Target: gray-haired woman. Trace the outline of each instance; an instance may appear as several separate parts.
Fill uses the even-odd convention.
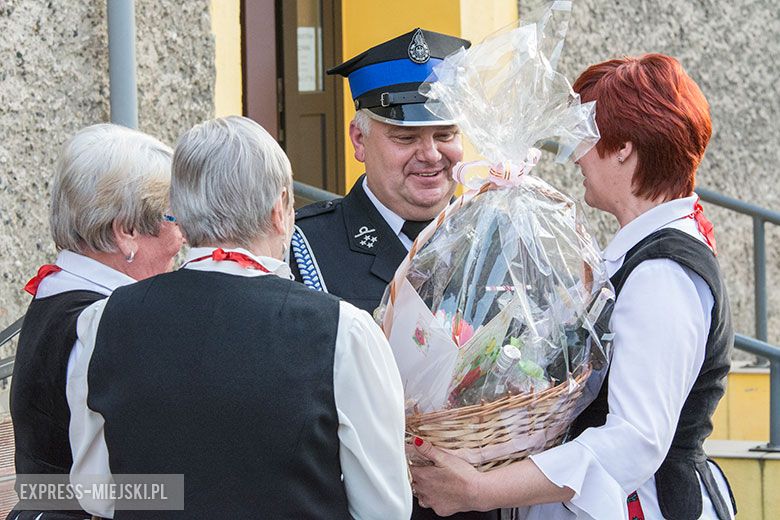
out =
[[[109,295],[116,288],[171,269],[183,240],[174,218],[168,215],[172,149],[151,136],[116,125],[97,124],[78,131],[64,146],[57,164],[52,190],[50,217],[51,233],[59,253],[54,264],[43,266],[25,288],[33,296],[20,334],[12,382],[10,401],[15,437],[16,474],[68,474],[73,464],[68,434],[70,416],[66,397],[66,376],[70,356],[75,350],[77,316],[88,305]],[[23,501],[7,518],[51,520],[89,517],[84,511],[25,511]]]
[[[72,482],[98,472],[108,480],[119,474],[184,474],[184,511],[167,511],[165,518],[409,518],[412,500],[403,445],[404,419],[401,380],[385,337],[366,312],[294,281],[283,257],[293,229],[292,179],[289,161],[273,138],[255,122],[237,116],[205,122],[184,134],[177,145],[173,162],[171,205],[192,248],[183,268],[115,291],[109,299],[93,304],[79,317],[79,339],[84,345],[68,383],[74,461]],[[81,504],[93,514],[118,518],[147,518],[140,512],[122,510],[122,503],[84,499]]]

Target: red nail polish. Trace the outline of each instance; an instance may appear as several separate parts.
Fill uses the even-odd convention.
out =
[[[422,446],[423,442],[423,440],[419,437],[415,436],[414,439],[414,444],[418,447]]]

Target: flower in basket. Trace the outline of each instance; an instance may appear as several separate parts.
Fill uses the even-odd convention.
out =
[[[465,344],[474,334],[474,329],[462,316],[456,313],[454,316],[447,315],[443,309],[439,309],[436,313],[435,318],[440,326],[451,331],[452,340],[459,347]]]
[[[592,103],[582,105],[566,79],[553,68],[563,43],[570,5],[556,1],[537,23],[524,25],[449,56],[434,69],[435,80],[426,95],[440,102],[440,115],[459,119],[461,128],[487,160],[455,167],[454,175],[466,188],[466,193],[450,205],[418,237],[387,290],[376,316],[390,342],[403,381],[407,406],[407,430],[457,454],[483,470],[517,460],[560,441],[577,412],[594,396],[606,371],[610,351],[604,334],[614,296],[601,257],[577,203],[541,179],[528,174],[542,155],[533,145],[541,140],[555,138],[560,143],[558,159],[578,158],[598,140]],[[426,350],[418,348],[424,336]]]
[[[422,328],[418,326],[419,327],[415,329],[415,338],[414,338],[419,347],[424,347],[426,343],[426,340],[424,332]]]

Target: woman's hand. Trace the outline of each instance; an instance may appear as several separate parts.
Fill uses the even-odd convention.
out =
[[[432,508],[438,515],[445,516],[464,511],[488,511],[499,508],[520,507],[542,503],[565,502],[571,501],[575,494],[571,488],[558,486],[549,480],[530,458],[484,473],[476,470],[467,462],[443,450],[437,448],[415,436],[411,467],[413,491],[422,507]],[[414,459],[430,461],[434,465],[415,465]]]
[[[433,463],[427,466],[411,465],[413,491],[421,507],[432,508],[439,516],[445,516],[464,511],[480,511],[480,493],[479,486],[482,475],[467,462],[434,446],[418,437],[414,437],[416,455]]]

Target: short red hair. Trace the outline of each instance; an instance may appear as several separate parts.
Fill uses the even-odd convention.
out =
[[[652,200],[659,197],[666,199],[689,196],[693,191],[695,183],[695,173],[711,136],[712,129],[708,103],[698,86],[685,72],[677,59],[661,54],[648,54],[641,57],[627,57],[607,61],[591,66],[581,74],[572,87],[579,93],[583,102],[596,100],[596,121],[602,137],[595,147],[600,156],[618,151],[625,142],[630,141],[638,155],[637,169],[633,179],[634,195]]]

